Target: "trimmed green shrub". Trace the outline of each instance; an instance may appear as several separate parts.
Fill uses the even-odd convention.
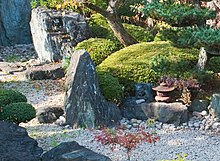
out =
[[[150,42],[154,40],[155,35],[153,35],[153,31],[150,31],[139,26],[134,25],[125,23],[123,23],[123,25],[125,28],[129,33],[130,34],[138,41],[141,42]]]
[[[90,30],[92,34],[92,37],[104,38],[114,40],[116,41],[116,38],[115,38],[113,33],[110,28],[105,18],[100,14],[93,14],[90,18],[88,22]]]
[[[92,37],[104,38],[113,40],[114,41],[118,42],[117,38],[115,37],[113,32],[109,26],[106,20],[102,15],[98,14],[93,14],[90,19],[89,21],[89,25],[92,35]],[[128,32],[129,33],[136,39],[140,42],[153,41],[154,37],[154,35],[152,32],[145,29],[139,26],[137,26],[129,24],[124,23],[123,25]]]
[[[217,57],[215,56],[213,57],[208,61],[207,68],[208,69],[214,72],[215,73],[219,73],[220,71],[220,65],[219,67],[220,61],[220,57]]]
[[[36,115],[36,111],[34,107],[30,104],[28,104],[24,102],[20,102],[16,103],[12,103],[5,106],[1,107],[0,118],[0,120],[4,120],[14,122],[18,124],[22,122],[27,122],[34,118]]]
[[[83,42],[78,43],[76,47],[75,48],[76,50],[80,49],[84,49],[90,54],[91,58],[95,64],[96,65],[98,65],[110,55],[114,52],[120,49],[120,46],[119,46],[115,43],[113,41],[101,38],[90,38],[90,39],[82,41]]]
[[[104,72],[100,71],[98,71],[98,75],[99,83],[101,90],[101,91],[106,99],[108,100],[116,103],[120,103],[123,96],[123,86],[119,83],[118,79],[114,77],[109,73]]]
[[[0,89],[0,107],[2,107],[11,103],[22,102],[27,102],[27,100],[26,96],[25,96],[21,93],[17,91],[13,90],[8,90]]]
[[[103,71],[107,72],[112,73],[113,76],[118,78],[120,83],[125,86],[125,92],[132,92],[134,83],[146,82],[150,82],[154,83],[157,82],[158,78],[162,76],[168,76],[182,79],[195,78],[200,81],[204,81],[204,79],[210,76],[210,72],[205,72],[202,73],[196,68],[199,52],[197,49],[182,49],[174,47],[168,42],[160,42],[142,43],[133,45],[120,50],[116,52],[111,55],[100,64],[97,68],[98,71]],[[204,73],[209,74],[204,78],[201,77]]]

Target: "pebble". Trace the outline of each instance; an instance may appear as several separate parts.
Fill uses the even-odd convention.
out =
[[[220,122],[215,122],[212,124],[212,128],[215,129],[219,128],[220,126]]]
[[[203,110],[201,113],[202,116],[207,116],[208,115],[207,111]]]
[[[138,99],[137,101],[136,99],[136,104],[140,104],[145,102],[145,100],[143,99]]]

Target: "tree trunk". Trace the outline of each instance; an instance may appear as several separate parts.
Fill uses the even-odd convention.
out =
[[[104,10],[95,5],[90,2],[86,1],[87,2],[83,2],[84,5],[89,8],[99,13],[104,16],[107,20],[108,24],[109,24],[111,29],[113,30],[114,34],[120,42],[121,43],[125,46],[127,46],[138,43],[138,41],[131,36],[124,28],[122,24],[121,19],[117,16],[116,9],[118,4],[120,0],[111,0],[109,1],[109,5],[107,9],[108,10]]]
[[[122,24],[120,19],[117,16],[111,15],[108,17],[106,17],[107,21],[110,26],[110,27],[114,33],[114,34],[121,43],[125,46],[127,46],[138,43],[138,41],[131,36],[124,28]]]

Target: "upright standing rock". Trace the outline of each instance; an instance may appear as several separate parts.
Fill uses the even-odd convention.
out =
[[[50,10],[39,7],[32,10],[31,22],[30,23],[33,40],[34,45],[37,53],[39,57],[42,62],[48,61],[50,62],[57,61],[61,60],[66,53],[61,52],[68,46],[74,47],[79,42],[83,41],[89,37],[89,30],[86,22],[82,15],[74,12],[67,12],[63,15],[62,11]]]
[[[89,54],[83,50],[79,50],[75,52],[72,57],[71,62],[67,74],[66,85],[65,106],[66,122],[74,128],[78,127],[82,127],[93,128],[96,126],[111,126],[117,124],[121,118],[120,109],[115,105],[106,101],[102,95],[99,86],[96,74],[95,66],[91,59]]]
[[[31,37],[30,27],[29,24],[31,16],[31,7],[30,0],[0,0],[0,45],[5,46],[9,46],[17,44],[27,44],[32,42]]]
[[[213,93],[212,98],[210,104],[208,108],[210,113],[215,117],[220,118],[220,94],[218,93],[214,94]]]

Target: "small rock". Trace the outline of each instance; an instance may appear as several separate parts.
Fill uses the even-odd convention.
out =
[[[199,128],[200,127],[200,123],[198,122],[196,122],[192,125],[196,128]]]
[[[204,124],[203,126],[202,124],[199,129],[202,130],[206,129],[205,128]]]
[[[204,125],[205,125],[207,120],[205,119],[204,119],[200,122]]]
[[[181,125],[186,126],[187,126],[187,123],[184,123]]]
[[[137,120],[137,122],[139,125],[142,121],[143,120]]]
[[[132,125],[128,124],[126,126],[127,129],[131,129],[132,127]]]
[[[162,123],[156,123],[156,128],[161,129],[162,127]]]
[[[139,126],[139,124],[135,123],[133,123],[133,127],[136,128],[140,127]]]
[[[188,124],[189,127],[193,127],[194,125],[193,121],[189,121]]]
[[[176,130],[176,128],[174,124],[170,124],[169,126],[169,130],[174,131]]]
[[[66,125],[65,128],[69,129],[70,127],[70,125]]]
[[[64,116],[60,116],[59,119],[56,120],[55,124],[62,126],[65,125],[66,120]]]
[[[215,122],[212,124],[212,128],[215,129],[219,128],[220,126],[220,122]]]
[[[131,123],[137,123],[137,119],[131,119]]]
[[[143,121],[142,121],[139,126],[141,127],[145,127],[146,125],[147,124]]]
[[[205,128],[205,130],[209,130],[211,126],[210,125],[206,125]]]
[[[207,111],[203,110],[201,113],[202,116],[207,116],[208,115]]]
[[[137,101],[136,99],[136,104],[140,104],[145,102],[145,100],[143,99],[138,99]]]
[[[165,123],[164,123],[162,127],[164,129],[169,129],[169,125]]]

